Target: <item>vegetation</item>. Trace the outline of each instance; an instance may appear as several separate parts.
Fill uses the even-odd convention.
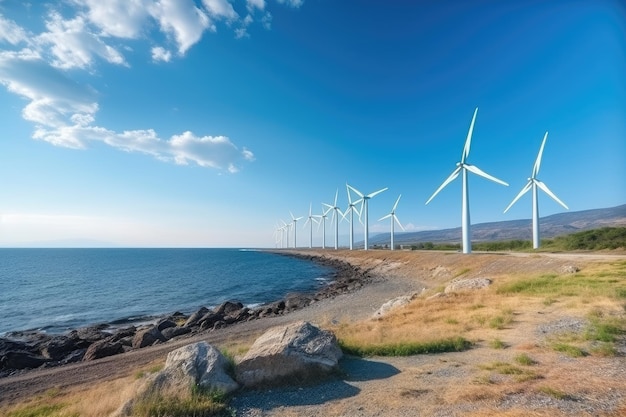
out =
[[[552,239],[542,239],[540,250],[549,251],[595,250],[612,250],[620,248],[626,249],[626,227],[605,227],[607,228],[594,229],[556,237]],[[472,242],[473,249],[477,251],[529,251],[533,250],[531,240],[514,239],[514,240],[487,242]],[[461,250],[460,244],[444,243],[421,242],[410,245],[412,250]]]
[[[60,404],[40,404],[24,406],[8,413],[6,417],[80,417],[75,413],[67,413],[64,409],[66,405]]]
[[[462,337],[425,342],[416,342],[394,343],[374,345],[361,345],[353,344],[340,340],[340,345],[344,353],[361,357],[366,356],[408,356],[418,354],[438,353],[449,352],[456,352],[466,350],[471,346],[471,343]]]
[[[536,365],[534,364],[538,363],[525,353],[523,353],[518,355],[513,359],[520,365],[529,366]]]
[[[190,416],[199,417],[208,417],[225,416],[227,412],[226,399],[224,395],[215,391],[210,391],[197,386],[191,390],[191,394],[187,396],[162,396],[160,395],[148,396],[142,399],[135,404],[132,410],[132,415],[138,417],[151,417],[156,416],[179,417],[186,417]]]
[[[504,362],[495,362],[490,364],[480,366],[480,368],[485,370],[492,371],[499,374],[504,375],[512,375],[517,382],[521,382],[541,378],[538,374],[531,370],[521,368],[511,364]]]

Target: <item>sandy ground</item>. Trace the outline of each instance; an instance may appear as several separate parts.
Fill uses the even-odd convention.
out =
[[[511,359],[512,354],[539,342],[536,329],[539,322],[560,319],[547,313],[527,320],[519,318],[519,324],[502,334],[512,348],[496,350],[481,346],[465,352],[397,358],[343,359],[342,366],[343,377],[314,387],[277,389],[269,391],[240,393],[232,402],[238,416],[410,416],[498,415],[519,406],[531,411],[530,415],[622,415],[626,408],[623,402],[626,391],[626,362],[623,357],[607,359],[591,357],[574,360],[560,355],[533,351],[546,375],[554,368],[580,374],[581,364],[587,370],[586,383],[603,383],[606,389],[585,399],[558,399],[526,393],[518,387],[505,396],[492,394],[490,385],[467,390],[466,386],[476,377],[476,363]],[[367,270],[376,278],[374,282],[354,292],[318,302],[304,309],[278,317],[261,319],[135,351],[94,361],[34,371],[0,379],[0,406],[20,401],[53,388],[75,388],[131,375],[140,367],[165,357],[172,349],[200,340],[219,345],[250,343],[267,328],[298,320],[307,320],[319,325],[367,319],[385,302],[400,295],[419,293],[425,288],[437,288],[454,278],[455,271],[470,270],[463,277],[496,277],[511,273],[561,273],[566,268],[574,266],[582,269],[591,264],[611,260],[626,260],[626,254],[487,254],[475,253],[469,256],[458,253],[423,251],[340,251],[301,250],[302,253],[341,259]],[[575,389],[583,379],[565,381]],[[496,414],[480,414],[483,409],[495,410]],[[454,384],[465,387],[455,395]],[[601,414],[603,403],[609,412]],[[611,391],[621,394],[611,398]]]

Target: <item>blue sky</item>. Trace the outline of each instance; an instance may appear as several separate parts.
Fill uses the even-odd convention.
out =
[[[274,230],[281,219],[307,215],[311,203],[315,214],[339,192],[338,206],[346,208],[346,182],[366,193],[390,187],[370,201],[370,233],[388,232],[388,222],[379,222],[402,193],[396,215],[408,231],[460,227],[461,187],[459,179],[443,189],[429,205],[424,204],[459,161],[474,108],[479,107],[468,162],[511,184],[508,188],[472,175],[469,180],[472,223],[531,218],[530,194],[503,215],[503,211],[527,181],[545,131],[549,131],[539,178],[574,211],[625,204],[626,200],[626,9],[620,1],[447,1],[437,2],[346,0],[77,0],[30,2],[0,0],[0,226],[0,246],[41,246],[61,244],[186,247],[274,247]],[[540,216],[563,212],[563,208],[544,194],[540,195]],[[302,228],[304,218],[298,225],[298,244],[308,246],[308,230]],[[349,223],[339,223],[343,244]],[[315,232],[314,245],[320,245],[321,231]],[[327,224],[327,244],[332,241],[331,227]]]

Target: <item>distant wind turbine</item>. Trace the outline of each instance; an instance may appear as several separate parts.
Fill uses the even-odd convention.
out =
[[[343,215],[340,209],[337,205],[338,191],[338,189],[337,189],[333,205],[327,204],[328,203],[324,203],[322,204],[329,208],[333,210],[333,214],[331,220],[331,225],[334,220],[335,223],[335,232],[334,249],[337,250],[338,248],[338,231],[339,215]]]
[[[318,231],[320,226],[321,225],[323,229],[322,238],[322,249],[325,249],[326,235],[326,229],[325,224],[328,212],[333,208],[329,208],[325,210],[322,206],[322,214],[320,215],[315,215],[313,216],[319,219],[320,219],[320,223],[318,223]]]
[[[532,219],[533,225],[533,248],[536,249],[540,247],[539,221],[538,198],[538,193],[537,188],[540,188],[554,200],[566,209],[568,208],[554,193],[550,191],[546,185],[541,181],[537,177],[540,167],[542,155],[547,138],[548,132],[545,133],[545,134],[530,177],[527,183],[504,211],[505,213],[527,192],[532,188],[532,193],[533,215]]]
[[[468,171],[500,184],[508,186],[506,182],[500,180],[486,173],[477,167],[469,164],[465,162],[469,154],[473,129],[478,110],[478,108],[476,108],[472,119],[466,140],[461,159],[457,164],[456,168],[452,173],[440,186],[426,202],[427,204],[446,186],[458,177],[459,173],[462,173],[462,239],[463,253],[471,253],[470,223],[469,200],[468,181],[467,177]]]
[[[306,227],[307,223],[310,223],[310,239],[309,248],[312,248],[313,234],[313,222],[317,223],[317,221],[315,217],[312,213],[312,203],[310,203],[310,208],[308,217],[304,224],[304,227]]]
[[[395,246],[394,245],[394,223],[397,222],[397,223],[404,232],[404,228],[397,217],[395,213],[397,206],[401,197],[401,195],[400,194],[394,205],[390,213],[378,220],[381,221],[387,218],[391,218],[391,226],[390,230],[391,240],[391,250],[394,250]]]
[[[353,202],[351,197],[350,190],[346,183],[346,187],[348,198],[348,207],[345,212],[344,217],[350,212],[350,222],[349,245],[349,249],[353,251],[354,233],[353,225],[354,221],[354,212],[356,211],[360,221],[361,216],[361,212],[355,206],[360,203],[361,203],[363,207],[363,203],[364,199],[362,198],[358,200]]]
[[[368,201],[375,196],[389,188],[387,187],[366,195],[362,193],[353,187],[347,184],[347,187],[354,192],[359,196],[360,196],[363,201],[362,214],[364,213],[365,220],[364,225],[364,250],[368,250],[369,225],[368,218]]]
[[[292,218],[294,241],[294,249],[297,248],[297,236],[296,231],[297,233],[297,226],[296,228],[297,221],[302,219],[302,217],[297,217],[299,218],[294,217],[293,213],[290,212],[290,214]]]
[[[282,219],[280,220],[283,224],[284,225],[280,228],[285,232],[285,246],[283,247],[289,248],[289,231],[291,224],[292,223],[287,223],[283,220]]]

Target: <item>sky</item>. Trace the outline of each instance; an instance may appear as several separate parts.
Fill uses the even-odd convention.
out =
[[[243,0],[71,0],[29,2],[0,0],[0,246],[275,247],[277,227],[297,216],[297,246],[309,245],[309,227],[304,225],[308,213],[321,214],[325,203],[347,207],[346,182],[365,194],[389,187],[369,201],[370,234],[389,232],[389,220],[380,221],[401,194],[396,214],[407,231],[452,228],[461,225],[461,178],[449,184],[427,206],[425,202],[454,169],[460,159],[474,110],[478,110],[467,162],[510,184],[506,187],[471,174],[469,180],[471,223],[531,218],[531,195],[524,195],[506,214],[502,212],[527,182],[545,132],[549,132],[538,177],[573,211],[617,206],[626,203],[626,8],[619,0],[497,1]],[[539,194],[540,216],[566,211],[546,194]],[[340,244],[347,244],[348,221],[340,222]],[[322,231],[313,227],[313,245],[320,246]],[[334,228],[327,222],[327,245],[332,243]],[[356,240],[363,240],[363,226],[356,224]]]

